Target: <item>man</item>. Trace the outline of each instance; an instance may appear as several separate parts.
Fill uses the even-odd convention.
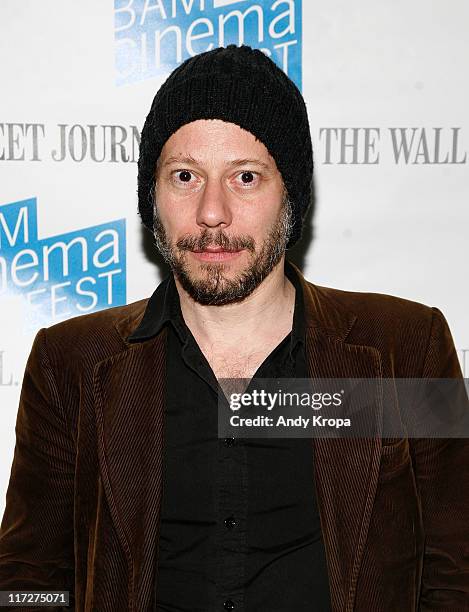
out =
[[[217,436],[217,409],[221,378],[361,378],[374,380],[378,388],[384,378],[461,378],[461,373],[447,322],[439,309],[386,295],[347,292],[317,286],[305,280],[297,267],[285,260],[285,251],[297,242],[310,200],[313,162],[306,106],[296,86],[260,51],[232,45],[189,58],[171,74],[156,96],[142,132],[139,166],[139,213],[172,271],[148,299],[68,320],[37,332],[25,372],[16,429],[17,440],[0,539],[0,587],[4,590],[69,590],[75,610],[86,611],[328,611],[395,612],[469,610],[469,445],[465,439],[314,438],[236,439]]]

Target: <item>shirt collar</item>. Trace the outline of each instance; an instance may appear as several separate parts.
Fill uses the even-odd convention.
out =
[[[125,339],[130,342],[134,341],[145,340],[158,334],[167,322],[172,322],[179,334],[184,333],[185,324],[182,315],[179,297],[175,283],[173,273],[171,271],[159,285],[149,299],[142,319],[140,323],[134,331]]]
[[[144,340],[154,336],[159,333],[165,324],[171,322],[183,343],[187,340],[188,330],[182,315],[179,296],[172,271],[170,272],[158,286],[149,299],[142,319],[139,325],[126,339],[130,342]],[[291,340],[291,350],[300,342],[304,342],[305,325],[304,300],[303,291],[300,280],[290,263],[286,258],[284,268],[285,274],[295,288],[295,301]]]

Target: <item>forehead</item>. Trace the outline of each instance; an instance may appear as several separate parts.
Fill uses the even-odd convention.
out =
[[[191,157],[198,160],[208,162],[217,160],[252,159],[260,160],[265,167],[276,168],[275,160],[271,156],[263,143],[250,132],[235,124],[217,119],[202,119],[181,126],[166,142],[161,152],[160,163],[171,158],[187,158]]]

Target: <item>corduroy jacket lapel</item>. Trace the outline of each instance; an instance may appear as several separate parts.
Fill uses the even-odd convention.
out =
[[[313,437],[314,474],[328,569],[333,611],[353,611],[356,583],[361,562],[379,476],[383,409],[380,380],[382,376],[380,351],[372,347],[347,344],[346,339],[357,319],[355,315],[344,310],[320,292],[320,288],[308,283],[296,267],[302,282],[305,300],[306,332],[306,355],[310,379],[342,378],[375,379],[367,388],[374,391],[370,411],[375,423],[369,423],[370,430],[376,432],[376,437],[332,439]]]
[[[94,372],[94,389],[100,474],[114,525],[127,559],[130,598],[129,611],[150,611],[156,572],[158,529],[162,492],[162,472],[165,383],[165,331],[155,337],[133,344],[128,343],[124,351],[98,363]],[[355,587],[367,533],[379,473],[381,440],[377,437],[372,439],[313,439],[314,472],[331,589],[334,612],[352,610]],[[314,286],[306,281],[296,266],[302,283],[305,300],[306,332],[306,355],[310,378],[376,378],[375,409],[376,431],[380,431],[382,412],[379,391],[381,364],[379,352],[375,348],[347,344],[346,338],[357,317],[333,303]],[[116,325],[123,339],[139,324],[137,320],[126,320]]]
[[[150,610],[156,566],[156,546],[158,539],[158,526],[162,492],[163,425],[165,390],[165,331],[156,337],[131,346],[123,352],[98,364],[94,373],[94,387],[97,429],[99,467],[107,500],[114,525],[127,558],[129,586],[129,611],[136,612]]]

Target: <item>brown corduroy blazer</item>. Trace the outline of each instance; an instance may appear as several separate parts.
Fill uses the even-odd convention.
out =
[[[159,516],[162,493],[162,460],[165,384],[164,333],[132,344],[125,340],[141,321],[148,299],[81,316],[39,330],[26,365],[16,425],[16,445],[0,535],[0,590],[69,590],[75,611],[116,612],[152,612],[154,604]],[[313,439],[314,473],[334,612],[399,612],[428,611],[461,612],[469,609],[469,439],[383,439],[379,438]],[[311,378],[358,378],[407,377],[453,378],[462,376],[448,324],[439,309],[388,295],[341,291],[308,283],[297,268],[305,295],[307,364]],[[377,424],[382,418],[382,404],[376,403]]]

